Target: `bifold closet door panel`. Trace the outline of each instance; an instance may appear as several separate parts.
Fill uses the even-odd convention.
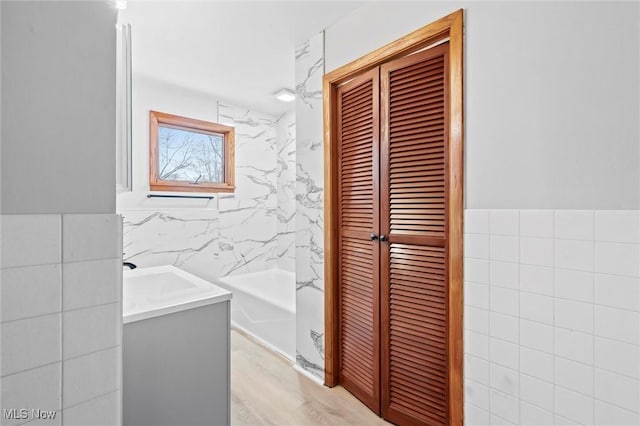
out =
[[[395,423],[402,424],[448,424],[447,281],[447,90],[448,42],[385,64],[381,69],[381,233],[388,236],[388,242],[381,245],[381,382],[382,416]]]
[[[339,253],[339,382],[375,412],[380,413],[379,269],[379,244],[376,237],[379,233],[379,71],[377,68],[337,88],[338,143],[338,163],[339,239],[338,245]]]

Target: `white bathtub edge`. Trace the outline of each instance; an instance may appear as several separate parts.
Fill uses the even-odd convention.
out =
[[[295,273],[277,268],[273,268],[262,271],[252,272],[242,274],[225,276],[217,278],[215,284],[229,291],[236,291],[245,293],[262,300],[283,310],[295,315],[296,311],[295,298]],[[260,294],[256,294],[249,291],[236,283],[239,277],[246,279],[249,278],[258,277],[264,274],[265,272],[269,273],[276,272],[289,276],[294,287],[294,294],[293,305],[286,304],[279,300],[270,298]]]

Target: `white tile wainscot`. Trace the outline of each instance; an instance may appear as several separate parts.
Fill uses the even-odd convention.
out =
[[[568,210],[465,210],[465,392],[466,425],[504,424],[543,425],[556,424],[638,425],[640,420],[640,211]]]
[[[31,424],[120,424],[121,420],[121,285],[122,221],[120,216],[113,214],[52,214],[48,215],[3,215],[1,219],[2,234],[1,295],[2,362],[1,367],[2,409],[21,408],[55,411],[54,420],[31,420]],[[21,424],[24,420],[3,419],[2,425]]]

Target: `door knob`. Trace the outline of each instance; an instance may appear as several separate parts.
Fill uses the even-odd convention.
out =
[[[380,235],[380,241],[382,242],[387,241],[387,236],[383,235]]]
[[[371,233],[370,236],[370,240],[373,241],[377,240],[378,238],[376,234]]]

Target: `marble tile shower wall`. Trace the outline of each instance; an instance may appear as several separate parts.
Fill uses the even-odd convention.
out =
[[[296,190],[296,165],[295,112],[286,114],[278,120],[277,134],[278,140],[277,165],[278,169],[277,188],[277,204],[278,238],[277,242],[278,268],[291,272],[295,272],[295,238]]]
[[[236,191],[232,194],[220,194],[219,203],[220,237],[220,273],[226,275],[259,271],[276,267],[278,258],[277,243],[278,230],[277,197],[278,162],[277,163],[278,145],[276,134],[276,122],[272,117],[260,114],[244,109],[219,104],[219,123],[235,127],[236,138]]]
[[[123,233],[124,244],[123,248],[125,261],[130,261],[141,267],[157,266],[170,264],[186,269],[190,272],[204,276],[212,276],[212,271],[217,271],[219,263],[219,215],[217,209],[165,209],[163,210],[129,210],[121,212],[124,216]]]
[[[324,379],[324,320],[323,199],[323,178],[324,168],[322,143],[323,139],[322,126],[322,80],[324,72],[324,32],[316,35],[296,49],[295,55],[296,103],[296,215],[295,219],[296,235],[296,321],[297,329],[296,336],[297,362],[300,367],[319,378]]]
[[[467,210],[465,221],[465,385],[466,423],[472,425],[503,424],[544,425],[558,424],[640,425],[640,300],[639,265],[640,219],[638,211],[506,210]]]
[[[235,127],[236,191],[232,194],[220,194],[210,208],[125,210],[121,212],[124,217],[124,243],[125,259],[143,267],[172,264],[209,280],[221,276],[260,271],[278,266],[293,271],[292,264],[295,254],[293,242],[294,179],[291,175],[295,160],[295,137],[293,115],[285,116],[278,121],[267,115],[219,103],[218,108],[218,122]],[[278,135],[279,126],[284,133]]]
[[[121,248],[122,222],[120,216],[113,214],[52,214],[48,215],[3,215],[1,219],[2,245],[1,280],[1,335],[2,357],[0,373],[1,393],[1,409],[29,409],[27,419],[8,419],[3,416],[2,425],[11,425],[24,423],[77,425],[121,423]],[[35,420],[31,408],[56,412],[53,420]]]

